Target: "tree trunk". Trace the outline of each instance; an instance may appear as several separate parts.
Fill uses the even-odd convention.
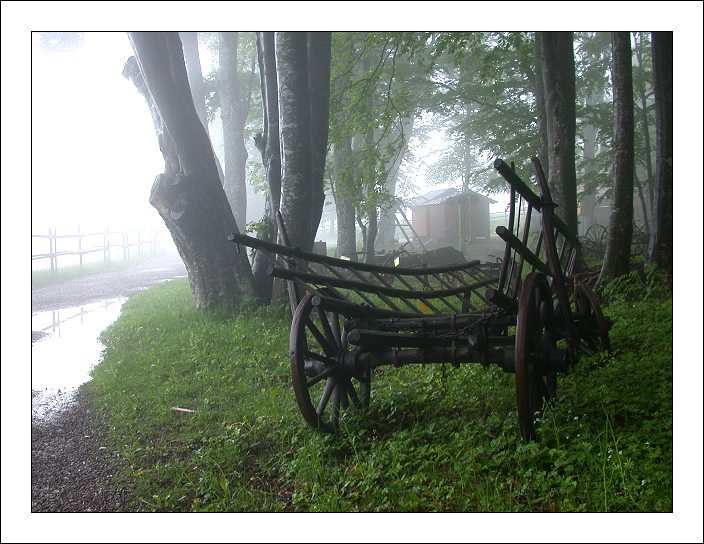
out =
[[[541,42],[542,33],[536,31],[535,36],[534,54],[535,66],[535,86],[536,116],[538,131],[538,156],[546,176],[549,176],[550,169],[549,165],[547,115],[546,113],[545,90],[543,75],[543,68],[541,56],[542,47]]]
[[[655,187],[653,228],[650,247],[650,261],[669,273],[673,274],[673,73],[672,69],[673,55],[673,33],[664,32],[652,32],[652,47],[656,121],[656,182]]]
[[[351,161],[352,152],[350,139],[346,139],[335,146],[333,155],[334,167],[335,190],[334,195],[336,206],[337,228],[337,246],[336,257],[347,256],[352,260],[356,260],[356,233],[354,200],[350,192],[352,172],[353,167]]]
[[[612,74],[614,113],[614,135],[613,139],[614,157],[614,167],[613,174],[614,180],[613,197],[605,258],[598,282],[602,283],[628,273],[630,268],[630,250],[632,237],[634,173],[634,115],[630,34],[626,32],[612,32]]]
[[[310,106],[311,150],[312,213],[311,222],[311,238],[314,242],[322,214],[325,199],[324,184],[324,174],[327,152],[329,125],[330,74],[331,52],[331,32],[308,32],[307,62],[308,66],[308,87]]]
[[[647,100],[645,86],[645,81],[642,57],[643,51],[643,40],[642,31],[635,34],[640,37],[640,40],[636,40],[636,47],[635,51],[639,72],[638,83],[637,87],[640,104],[640,125],[645,144],[645,163],[647,175],[647,187],[650,204],[652,209],[654,201],[654,195],[653,191],[654,179],[652,164],[652,159],[650,133],[650,124],[647,113]]]
[[[642,32],[634,33],[636,38],[640,35],[640,40],[636,39],[635,57],[636,57],[639,75],[637,79],[637,89],[640,106],[639,111],[640,123],[639,123],[644,140],[646,176],[645,184],[650,200],[652,209],[653,195],[653,178],[651,148],[649,123],[647,112],[647,103],[642,56]],[[649,213],[641,181],[636,180],[639,199],[641,204],[644,221],[644,225],[648,238],[650,238],[650,226]]]
[[[246,223],[247,195],[246,186],[246,161],[248,156],[245,145],[244,135],[247,113],[238,74],[238,32],[219,32],[219,63],[218,82],[220,97],[224,149],[225,177],[224,188],[235,218],[238,224],[244,227]]]
[[[582,231],[577,234],[583,236],[589,228],[596,223],[595,217],[596,195],[593,191],[587,190],[586,188],[581,200],[581,211],[579,219],[580,222],[578,228]],[[585,167],[585,177],[590,175],[590,163],[596,156],[596,145],[597,129],[593,124],[589,123],[583,127],[583,159]],[[599,92],[594,92],[587,96],[585,103],[588,107],[600,103],[604,96]]]
[[[372,263],[373,261],[376,238],[378,230],[378,208],[369,206],[368,209],[368,216],[366,229],[364,229],[364,240],[363,249],[365,257],[365,262]],[[373,175],[374,171],[374,162],[372,151],[374,144],[374,129],[370,126],[367,131],[365,138],[365,162],[367,165],[362,171],[362,175]],[[369,196],[370,192],[375,190],[374,182],[365,184],[365,198]],[[373,96],[370,94],[367,98],[367,105],[369,112],[373,111]],[[361,180],[364,187],[364,180]]]
[[[207,310],[222,308],[229,310],[253,294],[251,270],[245,252],[237,253],[226,237],[238,229],[219,180],[213,151],[205,129],[195,110],[188,82],[180,39],[177,32],[135,32],[127,34],[135,51],[137,70],[134,61],[128,61],[124,73],[137,87],[147,100],[165,161],[165,171],[157,177],[152,188],[150,201],[160,214],[169,230],[186,267],[196,307]]]
[[[257,32],[257,47],[261,89],[262,94],[263,126],[264,132],[255,138],[255,142],[262,156],[262,160],[267,179],[269,189],[268,204],[265,208],[265,220],[267,227],[267,238],[271,241],[276,241],[278,229],[274,214],[280,209],[281,193],[281,168],[279,128],[278,90],[274,40],[274,32]],[[263,252],[257,252],[254,259],[253,268],[255,287],[262,298],[271,300],[273,280],[268,274],[268,269],[271,264]]]
[[[281,209],[291,245],[307,251],[312,250],[312,218],[313,194],[310,146],[312,141],[309,103],[307,99],[308,88],[307,65],[307,36],[305,32],[276,32],[275,37],[276,67],[278,84],[279,122],[281,145],[282,178]]]
[[[322,211],[323,200],[320,193],[322,178],[313,179],[313,175],[320,176],[320,155],[326,152],[317,148],[313,151],[313,141],[317,147],[327,140],[327,115],[324,129],[320,124],[322,103],[329,101],[329,79],[312,84],[311,78],[326,73],[326,69],[318,65],[328,62],[327,71],[329,75],[330,39],[319,36],[312,39],[311,47],[321,49],[310,56],[314,66],[309,66],[309,35],[304,32],[275,32],[276,68],[278,83],[279,117],[282,175],[281,210],[288,233],[291,246],[311,251]],[[315,94],[311,94],[311,84],[315,89]],[[324,138],[319,131],[325,132]],[[324,51],[326,42],[328,51]]]
[[[542,32],[540,38],[541,45],[548,141],[548,154],[549,168],[548,181],[553,199],[559,207],[556,212],[567,224],[573,233],[577,234],[577,211],[575,153],[576,121],[575,95],[575,67],[573,49],[573,32]]]
[[[202,71],[199,54],[197,32],[178,32],[182,43],[184,58],[188,80],[196,111],[200,120],[204,127],[208,130],[208,124],[205,103],[205,87],[202,76]]]
[[[209,129],[205,101],[205,86],[203,80],[202,71],[199,54],[197,32],[179,32],[179,36],[181,40],[187,75],[193,101],[197,114],[209,136]],[[216,164],[220,181],[224,183],[224,174],[217,156],[215,156]]]

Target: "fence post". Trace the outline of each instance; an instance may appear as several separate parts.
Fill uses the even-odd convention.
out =
[[[52,234],[52,230],[53,229],[49,228],[49,251],[50,267],[52,272],[56,271],[55,255],[54,254],[55,246],[54,239]]]
[[[123,261],[127,261],[128,257],[129,251],[127,244],[128,240],[128,234],[125,226],[123,224],[123,237],[122,235],[123,241]]]
[[[142,255],[143,231],[142,233],[141,226],[138,235],[138,256],[141,257]]]
[[[82,242],[82,236],[81,234],[80,223],[77,227],[78,244],[79,260],[79,264],[82,268],[83,263]]]

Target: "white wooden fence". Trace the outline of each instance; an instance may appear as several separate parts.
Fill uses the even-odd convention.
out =
[[[127,260],[131,258],[155,253],[161,248],[161,232],[156,229],[145,230],[124,228],[120,230],[106,228],[100,232],[82,232],[79,224],[74,232],[57,232],[56,228],[49,228],[47,234],[32,234],[32,262],[48,260],[50,269],[54,271],[58,270],[60,265],[67,266],[78,264],[82,266],[85,262],[97,260],[94,256],[102,254],[102,260],[108,262],[114,259],[119,260]]]

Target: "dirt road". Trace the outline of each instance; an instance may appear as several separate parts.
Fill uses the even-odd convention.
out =
[[[35,417],[33,408],[31,444],[31,512],[114,512],[131,510],[129,494],[114,483],[112,476],[118,472],[115,463],[103,445],[106,434],[104,421],[95,413],[84,387],[79,387],[77,391],[59,389],[54,400],[66,407],[50,418]],[[142,260],[123,270],[76,278],[32,292],[32,314],[83,305],[98,301],[130,296],[157,283],[185,275],[186,269],[176,253],[157,256]],[[32,391],[33,402],[53,402],[38,392]],[[39,341],[47,334],[32,330],[32,343]]]

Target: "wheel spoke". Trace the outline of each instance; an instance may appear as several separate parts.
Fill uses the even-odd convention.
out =
[[[361,374],[362,378],[354,376],[362,385],[356,390],[351,377],[344,371],[339,362],[348,350],[342,325],[345,321],[345,317],[334,311],[325,312],[312,305],[313,293],[306,293],[294,313],[291,328],[290,343],[292,382],[298,406],[308,424],[315,429],[322,432],[330,432],[337,429],[342,410],[347,410],[352,404],[356,407],[365,407],[368,403],[370,383],[367,374]]]
[[[324,378],[326,378],[336,371],[336,366],[328,366],[321,372],[307,381],[306,383],[306,387],[310,388]]]
[[[338,427],[340,408],[341,399],[342,393],[342,387],[338,381],[335,385],[333,392],[332,405],[331,418],[331,422],[334,428]]]
[[[312,351],[307,351],[307,350],[303,352],[305,359],[310,359],[324,363],[327,366],[336,364],[335,360]]]
[[[322,417],[322,416],[332,393],[335,387],[335,380],[332,378],[328,378],[326,382],[324,390],[316,411],[318,417]]]
[[[362,408],[362,403],[354,387],[353,381],[349,380],[347,385],[348,389],[348,393],[352,401],[356,408]]]
[[[541,406],[538,407],[542,409],[542,402],[549,400],[550,396],[548,388],[543,377],[537,377],[539,392],[539,396],[541,400]]]
[[[324,336],[319,330],[316,326],[311,319],[307,319],[306,324],[307,328],[316,339],[325,352],[329,356],[334,356],[335,350],[333,346],[326,340]]]
[[[335,335],[332,329],[326,313],[320,306],[316,308],[322,328],[329,345],[337,347],[338,352],[341,348],[341,343],[339,337]]]
[[[344,379],[340,381],[339,387],[342,389],[341,394],[341,406],[343,410],[347,410],[349,407],[349,402],[348,398],[349,386],[351,386],[348,379]]]
[[[332,327],[335,339],[336,339],[339,351],[344,349],[342,342],[342,337],[340,323],[339,314],[336,312],[332,312]]]

